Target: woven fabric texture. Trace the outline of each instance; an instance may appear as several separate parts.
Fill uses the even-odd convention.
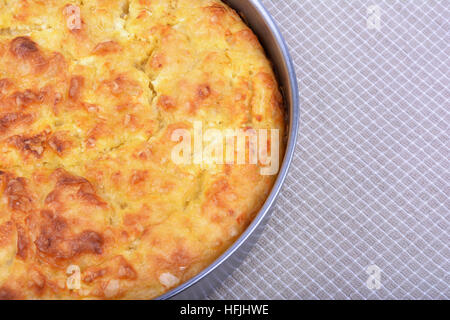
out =
[[[209,298],[214,299],[450,299],[450,195],[449,152],[450,95],[449,88],[450,66],[450,1],[379,1],[261,0],[278,24],[289,46],[295,63],[300,89],[301,117],[297,149],[291,169],[271,219],[258,243],[244,262]]]

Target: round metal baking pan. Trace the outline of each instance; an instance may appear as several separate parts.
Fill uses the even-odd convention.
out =
[[[283,93],[285,107],[288,113],[288,143],[284,158],[277,179],[269,196],[261,210],[247,229],[235,243],[213,263],[196,276],[160,297],[157,299],[200,299],[204,298],[239,266],[258,239],[269,217],[286,176],[294,153],[298,131],[299,107],[298,86],[293,63],[286,44],[275,22],[259,0],[222,0],[237,11],[258,37],[272,63]]]

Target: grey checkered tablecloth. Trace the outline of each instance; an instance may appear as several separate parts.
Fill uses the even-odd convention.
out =
[[[450,224],[449,151],[450,95],[449,88],[450,64],[449,1],[404,0],[400,1],[370,0],[366,1],[262,0],[278,23],[288,43],[295,63],[300,89],[301,112],[299,141],[292,167],[271,219],[259,242],[242,265],[209,298],[218,299],[450,299]]]

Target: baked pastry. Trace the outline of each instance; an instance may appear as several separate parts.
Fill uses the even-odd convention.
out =
[[[271,140],[270,134],[264,144],[280,144],[279,156],[283,156],[285,124],[282,100],[271,66],[256,37],[233,10],[217,0],[45,0],[0,1],[0,299],[143,299],[154,298],[194,276],[216,259],[245,229],[262,206],[277,175],[261,175],[262,163],[173,162],[173,149],[181,141],[172,139],[175,131],[192,132],[196,122],[205,128],[228,129],[274,129],[279,131],[279,141]],[[250,159],[250,152],[245,152],[245,159]]]

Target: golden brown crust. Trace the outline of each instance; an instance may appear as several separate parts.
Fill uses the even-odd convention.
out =
[[[217,0],[110,0],[60,1],[17,0],[0,3],[0,299],[96,298],[103,299],[133,298],[144,299],[156,297],[197,274],[223,252],[246,228],[261,207],[276,177],[260,175],[261,164],[226,165],[218,164],[177,164],[171,160],[171,152],[178,142],[170,139],[179,128],[193,132],[194,121],[200,121],[205,128],[230,129],[278,129],[284,136],[284,117],[280,92],[270,65],[256,37],[235,12]],[[80,288],[69,288],[68,279],[79,271]]]

